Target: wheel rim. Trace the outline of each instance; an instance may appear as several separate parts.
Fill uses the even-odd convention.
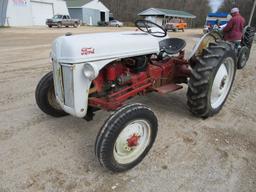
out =
[[[151,132],[151,128],[148,122],[144,120],[136,120],[131,122],[122,130],[122,131],[118,136],[115,143],[113,151],[114,157],[116,161],[120,164],[128,164],[136,160],[143,153],[150,142]]]
[[[47,95],[49,104],[55,109],[58,110],[62,110],[60,106],[57,102],[55,94],[54,87],[51,87],[49,90]]]
[[[224,61],[220,66],[215,76],[212,87],[211,98],[211,105],[213,109],[215,109],[222,105],[222,104],[225,100],[228,94],[232,84],[234,73],[234,60],[230,57],[229,57],[224,60]]]

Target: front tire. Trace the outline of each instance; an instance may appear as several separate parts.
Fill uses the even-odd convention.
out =
[[[62,27],[62,23],[60,22],[58,22],[57,25],[58,28],[61,28]]]
[[[250,52],[249,48],[247,46],[243,46],[239,51],[238,56],[237,69],[243,69],[246,65],[249,58]]]
[[[45,113],[54,117],[61,117],[67,115],[67,113],[63,111],[59,105],[56,100],[54,88],[53,78],[53,74],[51,71],[44,76],[42,78],[39,82],[36,89],[35,94],[36,102],[39,108]]]
[[[95,152],[98,159],[101,165],[106,168],[114,172],[122,172],[128,170],[132,168],[141,162],[151,148],[155,140],[157,133],[158,126],[157,119],[153,112],[148,108],[141,104],[131,104],[123,107],[118,110],[113,114],[109,117],[99,132],[96,140],[95,147]]]
[[[212,116],[220,111],[224,104],[228,96],[232,86],[235,76],[237,66],[236,65],[236,56],[234,48],[231,44],[222,41],[215,43],[210,43],[208,48],[204,49],[204,50],[201,56],[196,57],[195,64],[191,66],[192,68],[192,74],[189,81],[188,85],[187,100],[188,106],[191,112],[196,116],[206,118]]]

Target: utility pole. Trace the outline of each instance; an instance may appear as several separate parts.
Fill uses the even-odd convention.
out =
[[[250,27],[254,13],[256,5],[256,0],[254,0],[253,6],[251,12],[248,24]]]
[[[233,0],[232,5],[232,7],[236,7],[237,5],[237,1],[235,0]]]

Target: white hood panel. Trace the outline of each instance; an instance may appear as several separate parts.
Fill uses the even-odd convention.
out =
[[[59,62],[66,63],[77,63],[93,61],[102,60],[123,58],[127,57],[136,56],[155,53],[159,53],[159,42],[164,38],[157,38],[142,32],[113,32],[111,33],[106,33],[86,34],[80,35],[62,36],[58,38],[53,42],[52,49],[52,57]]]

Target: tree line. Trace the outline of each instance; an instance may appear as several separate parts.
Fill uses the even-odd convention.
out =
[[[177,10],[186,11],[196,16],[196,19],[194,19],[192,27],[203,27],[208,13],[212,11],[207,0],[149,0],[101,0],[110,10],[113,14],[114,18],[126,22],[133,22],[137,19],[140,18],[137,14],[147,9],[152,7],[157,8],[172,9]],[[239,6],[242,15],[248,20],[250,13],[251,8],[254,0],[236,0],[236,5]],[[235,0],[225,0],[219,11],[225,11],[229,12],[234,5]],[[256,14],[253,20],[253,24],[256,25]]]
[[[246,22],[250,21],[249,20],[250,15],[251,11],[254,1],[255,0],[224,0],[224,2],[220,8],[219,10],[222,11],[229,11],[234,7],[238,7],[240,10],[241,15],[245,18]],[[256,26],[256,14],[255,12],[253,18],[252,22],[252,26]]]

